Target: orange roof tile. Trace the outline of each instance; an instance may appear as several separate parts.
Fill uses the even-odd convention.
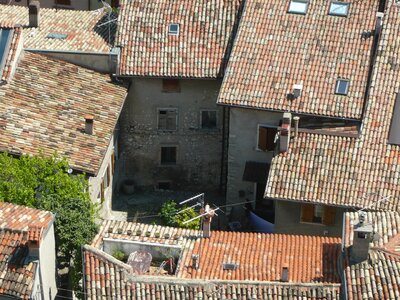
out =
[[[359,207],[370,206],[383,197],[391,195],[390,201],[371,206],[378,209],[400,210],[400,146],[388,144],[389,131],[396,99],[396,95],[399,91],[400,68],[394,67],[399,63],[400,51],[397,38],[400,34],[400,7],[391,1],[387,5],[378,47],[376,62],[372,76],[372,80],[361,132],[358,138],[349,138],[319,134],[299,134],[298,140],[292,140],[288,152],[280,154],[273,158],[266,190],[266,197],[288,200],[304,201],[344,206]]]
[[[119,75],[148,76],[209,78],[221,77],[225,66],[229,43],[232,39],[241,0],[185,0],[181,1],[159,0],[148,1],[142,0],[122,0],[120,7],[120,14],[118,20],[118,31],[115,45],[121,47]],[[179,24],[179,35],[173,36],[168,34],[169,24]]]
[[[217,103],[235,106],[313,114],[354,119],[360,119],[363,108],[369,70],[373,38],[361,39],[362,32],[373,32],[375,28],[375,17],[379,4],[378,0],[368,1],[350,0],[345,2],[350,3],[348,18],[328,15],[330,1],[318,0],[309,2],[308,10],[305,15],[287,13],[290,1],[266,0],[247,0],[244,10]],[[347,96],[335,95],[336,78],[350,79],[349,91]],[[294,84],[303,84],[302,95],[296,99],[290,99]]]

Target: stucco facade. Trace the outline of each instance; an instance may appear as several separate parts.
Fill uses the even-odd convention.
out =
[[[164,79],[146,78],[134,78],[131,82],[127,99],[120,120],[120,170],[121,180],[128,179],[133,180],[135,186],[147,189],[161,189],[203,191],[217,190],[220,186],[222,147],[223,117],[223,108],[216,105],[216,101],[221,82],[217,80],[178,80],[172,81],[174,88],[166,87]]]

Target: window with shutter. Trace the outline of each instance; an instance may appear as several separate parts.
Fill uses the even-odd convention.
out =
[[[162,86],[162,91],[166,93],[178,93],[181,91],[180,86],[180,84],[178,79],[163,79],[162,82],[163,88]]]
[[[159,109],[158,112],[158,130],[173,131],[177,129],[177,109]]]
[[[202,110],[201,113],[201,128],[204,129],[216,129],[217,127],[217,111],[213,110]]]
[[[259,126],[258,129],[258,144],[257,146],[259,150],[268,151],[273,151],[275,148],[275,137],[277,133],[277,128],[273,127],[267,127]]]
[[[328,225],[333,225],[335,224],[336,208],[331,206],[325,206],[324,210],[323,219],[323,224]]]
[[[167,146],[169,147],[161,147],[161,164],[164,165],[172,165],[176,164],[177,151],[177,147],[173,147]]]
[[[336,209],[333,207],[322,205],[307,204],[303,204],[301,207],[301,222],[314,223],[319,224],[330,225],[334,225],[335,221]]]
[[[314,218],[314,205],[312,204],[302,204],[301,207],[301,222],[307,222],[312,223]]]

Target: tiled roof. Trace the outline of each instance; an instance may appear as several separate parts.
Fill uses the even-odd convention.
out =
[[[398,240],[400,228],[400,215],[395,212],[379,212],[375,213],[367,213],[366,222],[372,223],[373,231],[379,238],[371,242],[368,260],[355,264],[350,263],[347,256],[344,274],[346,278],[348,299],[351,300],[376,300],[383,299],[394,300],[400,298],[400,283],[398,279],[400,276],[400,252],[387,251],[387,246],[394,240]],[[345,213],[345,246],[349,248],[352,244],[353,231],[353,227],[358,221],[357,213]]]
[[[109,52],[115,36],[116,24],[110,21],[110,25],[98,26],[108,21],[108,14],[105,10],[86,11],[40,8],[39,17],[39,28],[30,28],[28,10],[27,6],[0,5],[0,26],[7,26],[22,25],[24,36],[24,47],[45,50],[80,51],[91,52]],[[67,34],[66,39],[47,38],[50,33]],[[117,16],[111,15],[111,20]]]
[[[294,112],[355,119],[361,118],[368,76],[373,38],[361,39],[362,32],[373,32],[375,28],[375,16],[378,9],[379,0],[369,1],[349,0],[349,17],[341,17],[328,15],[330,1],[318,0],[309,2],[307,15],[291,14],[287,12],[290,1],[270,0],[247,0],[245,6],[219,97],[218,103],[243,107]],[[335,95],[336,78],[350,79],[348,96]],[[303,89],[300,97],[294,100],[290,96],[294,84],[303,84]]]
[[[232,38],[241,0],[184,0],[180,1],[158,0],[151,1],[139,0],[121,0],[116,46],[122,46],[119,70],[120,75],[172,77],[211,78],[222,77],[225,65],[229,44]],[[169,24],[179,24],[179,35],[174,36],[168,34]]]
[[[201,299],[257,299],[261,300],[268,299],[318,299],[331,300],[340,299],[340,286],[337,284],[324,285],[318,284],[300,284],[296,285],[285,283],[238,281],[198,280],[170,278],[155,276],[132,276],[130,266],[115,259],[111,256],[97,249],[90,246],[84,246],[84,259],[85,263],[84,278],[85,291],[87,298],[95,300],[101,298],[114,299]]]
[[[6,228],[12,230],[24,231],[28,231],[33,228],[47,229],[50,224],[54,219],[54,215],[50,212],[13,204],[5,202],[0,202],[0,228]]]
[[[0,151],[6,151],[17,154],[37,154],[41,151],[45,154],[52,154],[56,151],[60,155],[66,157],[73,168],[93,174],[97,174],[112,136],[117,120],[126,96],[126,89],[111,82],[110,77],[75,65],[50,58],[42,55],[25,52],[20,59],[13,80],[0,88]],[[94,116],[94,135],[84,134],[84,117],[87,113]]]
[[[164,276],[165,280],[171,280],[170,287],[156,287],[155,283],[160,280],[153,278],[152,286],[147,286],[149,293],[159,288],[165,291],[174,288],[173,282],[179,279],[187,282],[216,281],[228,283],[226,293],[231,292],[228,285],[244,284],[243,289],[254,289],[257,296],[263,293],[286,293],[295,295],[301,291],[305,293],[314,293],[319,289],[318,293],[327,292],[333,300],[337,297],[332,296],[333,291],[339,295],[339,279],[336,267],[336,260],[340,252],[340,238],[302,236],[275,234],[243,233],[213,231],[210,238],[200,238],[198,231],[180,229],[176,228],[117,221],[104,221],[99,233],[95,238],[91,246],[85,247],[86,263],[85,268],[86,292],[90,294],[93,300],[101,291],[111,295],[124,295],[129,299],[140,285],[130,285],[128,278],[131,271],[130,266],[116,260],[103,251],[103,239],[111,240],[143,242],[147,244],[180,246],[182,250],[175,276]],[[192,268],[192,254],[200,254],[200,267],[197,271]],[[281,285],[282,267],[289,267],[288,283]],[[222,263],[237,263],[240,267],[236,270],[223,270]],[[135,284],[143,278],[149,278],[153,276],[139,276],[134,277]],[[240,288],[233,293],[248,293]],[[178,291],[183,292],[182,287]]]
[[[10,80],[12,74],[15,69],[16,58],[21,50],[22,46],[22,41],[21,37],[22,33],[22,28],[18,27],[14,28],[10,28],[2,27],[4,28],[0,28],[0,30],[3,29],[7,29],[12,30],[12,34],[8,48],[6,51],[8,51],[8,53],[4,63],[4,66],[0,73],[1,75],[1,81],[5,81],[6,82]]]
[[[122,299],[142,299],[149,295],[157,295],[158,299],[178,297],[182,299],[217,299],[235,297],[247,299],[250,295],[257,299],[277,299],[282,296],[291,299],[299,299],[303,297],[310,299],[339,299],[340,290],[336,262],[340,249],[340,239],[336,238],[247,233],[226,232],[212,231],[211,238],[200,239],[197,231],[129,222],[111,221],[104,221],[99,233],[95,238],[91,246],[84,246],[85,264],[85,291],[90,299],[95,299],[100,295]],[[176,276],[157,276],[133,275],[130,266],[115,259],[103,251],[103,238],[117,240],[181,246],[182,251]],[[289,283],[280,283],[282,266],[289,267]],[[200,267],[198,271],[192,269],[191,256],[200,253]],[[224,262],[239,263],[239,270],[221,270]],[[213,292],[212,297],[207,292]]]
[[[400,29],[400,7],[396,4],[389,2],[385,14],[381,36],[379,43],[374,71],[361,133],[359,138],[349,138],[318,134],[300,134],[297,140],[292,140],[288,152],[276,156],[272,161],[266,192],[266,196],[271,198],[322,203],[333,205],[363,207],[372,205],[376,201],[385,196],[391,196],[390,201],[371,208],[385,208],[391,210],[400,210],[400,205],[400,147],[388,144],[389,130],[397,94],[400,88],[400,68],[395,67],[399,64],[400,50],[397,46]]]
[[[0,230],[0,291],[0,295],[3,294],[14,296],[20,299],[32,299],[33,286],[38,265],[37,263],[31,260],[27,260],[28,250],[26,247],[27,239],[27,232],[7,230]]]
[[[23,299],[31,299],[33,286],[36,270],[38,265],[33,259],[28,259],[28,254],[27,241],[40,241],[42,238],[42,232],[48,228],[54,219],[54,215],[50,212],[26,207],[4,202],[0,202],[0,294],[5,294],[19,297]]]

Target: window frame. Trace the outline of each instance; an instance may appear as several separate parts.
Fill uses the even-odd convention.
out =
[[[178,157],[178,146],[176,145],[161,145],[160,148],[160,156],[159,163],[160,161],[160,166],[173,166],[177,165]],[[163,148],[175,148],[175,161],[173,162],[163,162]]]
[[[200,128],[203,130],[217,130],[218,128],[218,110],[214,109],[201,109],[200,112]],[[203,127],[203,112],[215,112],[215,127]]]
[[[168,35],[173,36],[178,36],[180,32],[180,24],[178,23],[170,23],[168,26]],[[177,30],[176,31],[171,30],[172,25],[173,26],[177,26]]]
[[[328,15],[332,16],[347,17],[348,17],[349,14],[350,4],[349,2],[331,1],[328,12]],[[333,5],[346,6],[346,12],[345,14],[332,12],[332,7]]]
[[[172,107],[174,108],[168,107],[170,108],[157,108],[157,130],[161,132],[173,132],[178,130],[178,108]],[[175,111],[175,129],[168,129],[168,111]],[[164,129],[160,128],[160,113],[161,111],[165,111],[167,112],[166,117],[166,128]]]
[[[306,203],[300,205],[300,223],[305,224],[317,225],[328,226],[334,226],[336,223],[336,207],[322,204]],[[311,208],[312,207],[313,209],[313,213],[312,220],[304,220],[306,219],[305,214],[307,209]],[[321,215],[320,217],[316,216],[317,207],[321,207]],[[320,218],[320,221],[319,221],[315,218]]]
[[[276,144],[275,143],[274,149],[270,150],[264,150],[260,148],[259,149],[260,137],[260,127],[266,128],[269,129],[275,129],[278,133],[278,126],[271,125],[267,124],[257,124],[257,128],[256,145],[256,151],[267,152],[271,152],[275,150],[276,146]],[[276,134],[275,135],[276,137]]]
[[[307,14],[310,2],[309,0],[290,0],[287,12],[288,13],[292,14],[305,15]],[[292,3],[302,3],[306,5],[305,8],[304,12],[297,11],[293,10],[291,10],[291,7]]]
[[[339,78],[336,81],[335,90],[335,94],[338,95],[347,96],[348,94],[349,89],[350,81],[349,79]],[[347,84],[346,83],[346,88],[344,93],[339,92],[340,82],[346,82]]]

